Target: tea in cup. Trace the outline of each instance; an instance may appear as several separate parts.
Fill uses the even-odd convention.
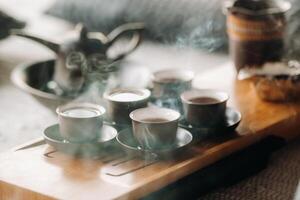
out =
[[[123,124],[130,124],[131,122],[129,115],[133,110],[140,108],[146,107],[151,93],[150,91],[146,89],[130,88],[117,88],[105,93],[104,96],[108,103],[107,108],[108,112],[108,116],[110,120],[116,123]]]
[[[105,112],[105,108],[101,106],[95,104],[87,103],[71,103],[66,105],[60,106],[56,109],[58,116],[59,124],[59,128],[61,136],[67,140],[73,142],[89,142],[93,141],[97,139],[101,133],[101,129],[103,125],[103,116]]]
[[[181,99],[183,104],[184,116],[188,123],[194,126],[199,127],[212,127],[217,126],[224,122],[226,109],[226,104],[229,97],[228,97],[227,93],[213,90],[198,90],[194,89],[194,90],[187,91],[181,94]]]
[[[177,133],[178,123],[181,114],[174,110],[165,108],[153,107],[146,107],[148,108],[143,108],[135,110],[129,114],[132,121],[133,130],[133,134],[142,147],[146,149],[157,149],[166,147],[171,145],[175,143]]]

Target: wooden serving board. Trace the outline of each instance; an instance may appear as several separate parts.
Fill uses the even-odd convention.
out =
[[[289,140],[297,137],[300,133],[298,124],[300,124],[300,104],[292,103],[278,104],[263,102],[257,98],[255,91],[250,81],[236,81],[233,67],[229,64],[198,76],[193,85],[199,88],[212,88],[226,90],[231,96],[229,105],[241,111],[243,118],[237,132],[226,136],[194,143],[185,153],[168,160],[162,160],[149,156],[145,158],[138,155],[128,155],[121,151],[117,151],[108,155],[102,155],[92,158],[74,158],[59,152],[46,144],[40,139],[21,146],[0,155],[0,199],[90,199],[137,199],[157,190],[217,161],[226,156],[259,141],[269,135],[276,135]]]

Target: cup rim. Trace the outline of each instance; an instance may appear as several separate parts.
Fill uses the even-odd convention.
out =
[[[78,119],[87,119],[96,118],[105,114],[106,113],[106,109],[102,106],[97,104],[85,102],[72,102],[74,103],[69,103],[64,105],[58,106],[56,109],[56,114],[57,112],[58,116],[61,116],[65,118]],[[90,117],[75,117],[69,116],[64,114],[64,110],[65,111],[73,108],[88,108],[95,109],[100,112],[98,113],[97,114],[97,115]]]
[[[140,108],[133,111],[129,114],[130,119],[133,121],[145,124],[163,124],[178,121],[180,119],[181,115],[180,113],[172,109],[159,107],[153,107],[155,106],[151,107]],[[156,122],[151,122],[139,119],[137,119],[134,115],[138,113],[139,112],[149,112],[151,110],[159,110],[163,112],[163,113],[167,112],[171,112],[174,116],[174,119],[166,120],[168,121]]]
[[[166,69],[164,70],[160,70],[153,73],[152,78],[152,82],[155,83],[165,84],[180,83],[189,82],[193,80],[195,75],[193,71],[184,69]],[[158,76],[170,76],[168,75],[173,75],[176,79],[176,75],[178,80],[179,81],[174,82],[164,81],[162,81],[162,77],[159,78]],[[184,78],[179,78],[179,76],[183,77]]]
[[[135,102],[144,101],[149,98],[151,94],[150,90],[143,88],[125,87],[123,88],[117,88],[107,91],[103,94],[104,99],[105,99],[112,102],[119,103],[130,103]],[[111,95],[115,93],[124,93],[122,92],[135,93],[135,94],[139,93],[138,96],[139,94],[142,98],[137,100],[127,101],[119,101],[112,98]]]
[[[197,105],[201,106],[202,105],[214,105],[221,104],[229,100],[229,95],[225,92],[217,90],[209,89],[193,89],[191,90],[190,90],[183,92],[180,96],[182,102],[187,104],[190,105]],[[192,99],[187,97],[188,95],[192,95],[192,93],[200,94],[196,96],[201,97],[202,96],[216,98],[216,97],[210,94],[218,95],[222,96],[221,98],[217,98],[218,100],[218,102],[204,103],[199,103],[193,102],[189,99]],[[206,93],[208,95],[203,95],[204,92],[204,94]]]

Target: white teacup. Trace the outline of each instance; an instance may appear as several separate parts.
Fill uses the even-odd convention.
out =
[[[153,74],[152,82],[153,86],[153,96],[157,98],[175,98],[173,97],[178,98],[181,93],[191,88],[193,77],[194,79],[194,74],[192,71],[180,69],[167,69],[169,70],[164,70],[158,71]]]
[[[183,104],[184,112],[184,116],[187,121],[192,125],[200,127],[214,127],[219,125],[223,123],[225,118],[226,108],[226,104],[229,97],[227,93],[219,91],[214,90],[200,89],[194,89],[185,92],[181,94],[181,99]]]
[[[143,148],[150,149],[154,149],[161,148],[165,146],[172,145],[175,141],[177,133],[178,121],[180,117],[180,113],[174,110],[165,108],[153,107],[146,107],[148,108],[143,108],[135,110],[129,114],[131,119],[132,119],[133,131],[134,136]]]
[[[150,90],[145,89],[135,88],[116,88],[104,94],[104,97],[108,103],[107,107],[108,115],[111,121],[115,122],[119,124],[129,124],[131,123],[131,119],[129,118],[129,114],[134,110],[141,108],[146,107],[151,94]]]
[[[58,115],[59,124],[59,128],[61,136],[67,140],[73,142],[90,142],[95,140],[99,137],[100,131],[103,125],[103,116],[105,112],[105,108],[101,106],[95,104],[87,103],[72,103],[58,107],[56,111]]]

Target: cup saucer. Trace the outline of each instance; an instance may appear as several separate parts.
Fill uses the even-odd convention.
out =
[[[74,155],[86,156],[95,155],[104,151],[105,148],[112,144],[117,134],[117,130],[116,129],[112,127],[107,125],[103,125],[102,129],[99,131],[101,132],[100,136],[97,141],[92,142],[76,143],[65,140],[61,135],[59,131],[59,126],[60,125],[57,124],[50,126],[44,130],[44,134],[43,135],[46,142],[48,144],[53,147],[59,151]]]
[[[134,137],[131,129],[126,129],[119,132],[116,138],[119,144],[124,147],[127,151],[132,152],[136,152],[144,154],[151,154],[153,153],[161,156],[165,156],[176,153],[185,149],[192,142],[193,138],[192,134],[187,130],[179,127],[177,131],[176,141],[175,141],[173,145],[169,145],[165,147],[154,149],[144,149],[139,145],[137,141]]]
[[[179,122],[179,126],[188,130],[191,131],[196,139],[199,139],[211,136],[216,136],[221,133],[221,134],[226,133],[232,132],[236,129],[240,122],[242,117],[240,112],[237,110],[233,108],[229,107],[226,108],[225,118],[224,122],[216,127],[196,127],[190,124],[184,119],[183,119]]]
[[[109,126],[113,127],[119,131],[122,130],[126,129],[131,127],[131,124],[122,124],[112,121],[108,119],[105,119],[103,123],[105,123],[103,124]]]

